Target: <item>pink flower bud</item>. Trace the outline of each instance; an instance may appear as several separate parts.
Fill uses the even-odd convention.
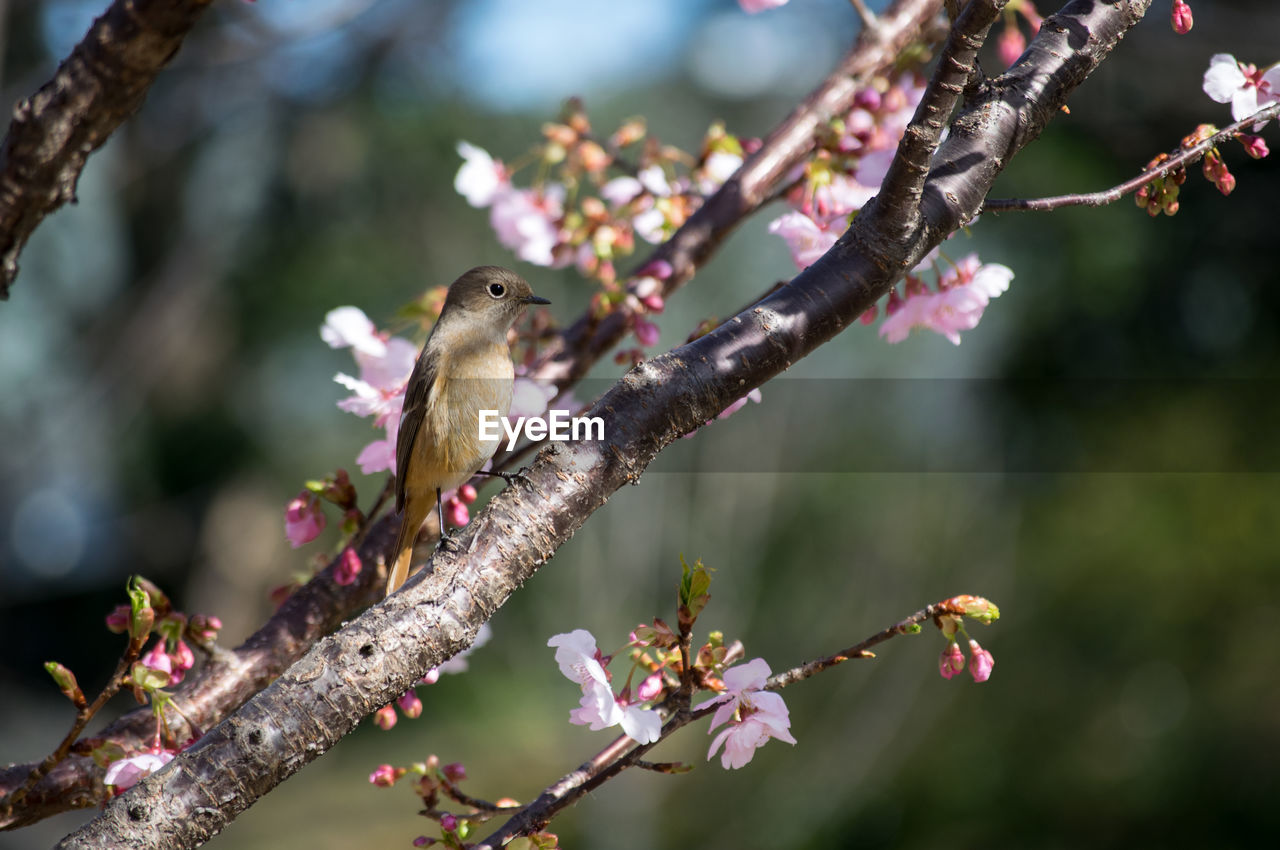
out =
[[[334,571],[334,580],[338,585],[347,586],[355,582],[362,569],[362,563],[357,553],[352,548],[346,547],[343,552]]]
[[[447,813],[441,817],[440,822],[442,829],[447,832],[455,832],[458,826],[458,820],[455,815]]]
[[[374,715],[374,724],[384,731],[389,730],[395,726],[398,719],[394,707],[390,704],[379,709]]]
[[[965,667],[965,661],[962,651],[956,642],[951,641],[941,655],[939,661],[939,668],[941,676],[945,679],[949,679],[963,671]]]
[[[994,663],[994,659],[991,653],[980,646],[976,640],[969,640],[971,655],[969,666],[969,670],[975,681],[979,683],[987,681],[991,674]]]
[[[664,682],[661,672],[655,672],[642,681],[640,685],[637,689],[636,696],[637,700],[642,702],[652,700],[658,697],[662,692],[664,688]]]
[[[881,105],[881,97],[878,91],[873,88],[864,88],[855,93],[854,105],[868,111],[875,111],[879,109]]]
[[[1172,8],[1171,24],[1174,30],[1179,34],[1186,34],[1192,29],[1193,23],[1192,11],[1188,4],[1182,0],[1174,0]]]
[[[131,605],[126,604],[120,604],[106,617],[106,624],[108,629],[112,632],[118,634],[122,634],[128,631],[132,613]]]
[[[997,52],[1005,66],[1012,66],[1026,49],[1026,41],[1021,31],[1016,25],[1010,24],[1003,29],[997,40]]]
[[[405,716],[411,719],[417,719],[421,714],[424,706],[414,690],[410,689],[397,699],[397,703]]]
[[[429,685],[434,684],[439,680],[440,672],[438,668],[431,668],[421,679],[419,683]]]
[[[646,264],[635,273],[637,277],[650,276],[662,280],[666,280],[670,278],[674,272],[673,267],[669,261],[658,259]]]
[[[1237,137],[1247,153],[1251,158],[1258,159],[1266,157],[1269,153],[1269,149],[1265,141],[1261,136],[1246,134],[1242,133]]]
[[[424,835],[420,835],[414,839],[412,843],[414,847],[425,847],[436,843],[436,839]]]
[[[875,305],[873,305],[861,315],[859,321],[864,325],[869,325],[873,323],[877,317],[878,309]]]
[[[451,763],[443,766],[441,769],[445,777],[450,781],[455,783],[463,781],[467,778],[466,770],[462,763]]]
[[[635,319],[634,332],[639,344],[645,347],[651,347],[657,345],[660,337],[660,331],[657,325],[641,317],[637,316]]]
[[[474,503],[478,496],[477,492],[475,487],[468,483],[458,488],[457,495],[464,503],[469,504]]]
[[[382,764],[375,769],[369,776],[369,782],[379,787],[393,787],[397,778],[397,771],[390,764]]]
[[[187,627],[187,632],[192,639],[206,643],[216,640],[218,631],[222,628],[222,622],[218,616],[197,614],[191,617]]]
[[[305,490],[287,504],[285,516],[285,529],[287,538],[293,547],[297,548],[315,539],[324,528],[325,518],[320,509],[318,501],[310,492]]]
[[[171,684],[177,684],[182,681],[186,672],[194,666],[194,654],[188,645],[180,639],[176,643],[175,651],[168,653],[171,669]]]
[[[469,513],[466,504],[455,496],[444,503],[445,517],[446,522],[451,525],[457,527],[464,527],[469,521]]]

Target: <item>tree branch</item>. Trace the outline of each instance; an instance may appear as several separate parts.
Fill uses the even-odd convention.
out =
[[[1007,0],[970,0],[955,22],[932,78],[898,147],[897,152],[882,184],[881,194],[884,198],[885,230],[891,236],[905,234],[913,229],[920,213],[920,200],[933,156],[949,118],[969,82],[977,73],[975,62],[977,53]]]
[[[517,812],[495,832],[476,845],[475,850],[489,850],[503,846],[520,835],[528,835],[543,829],[555,816],[604,783],[629,767],[662,768],[642,761],[641,757],[676,731],[692,722],[716,712],[718,703],[691,710],[686,704],[664,723],[658,740],[648,744],[639,744],[625,735],[616,739],[590,760],[549,787],[532,802]],[[796,683],[848,660],[874,657],[871,648],[898,635],[909,633],[913,627],[948,610],[945,602],[927,607],[840,652],[800,665],[769,678],[764,689],[774,691]]]
[[[897,0],[876,19],[876,27],[864,27],[856,42],[832,73],[764,139],[760,148],[664,243],[654,250],[637,268],[659,261],[670,263],[674,273],[662,283],[664,299],[689,280],[740,222],[774,198],[790,172],[814,150],[816,132],[832,118],[851,109],[857,92],[866,86],[872,77],[892,67],[905,46],[922,39],[922,31],[937,14],[942,0]],[[554,382],[561,390],[580,379],[604,353],[614,348],[628,332],[627,316],[619,311],[599,320],[588,311],[546,348],[528,374],[535,379]]]
[[[816,131],[833,116],[850,108],[855,94],[872,75],[892,66],[900,49],[921,37],[921,28],[935,16],[941,0],[897,0],[879,19],[875,37],[864,34],[838,67],[768,136],[758,151],[663,245],[646,260],[666,259],[676,270],[668,283],[668,293],[693,277],[737,223],[773,198],[792,168],[812,150]],[[381,598],[365,570],[356,584],[344,588],[333,583],[328,571],[298,592],[259,631],[230,656],[189,676],[176,695],[183,705],[194,704],[193,719],[208,729],[300,658],[309,645],[351,615]],[[588,310],[545,351],[531,376],[555,380],[564,389],[579,380],[598,359],[626,335],[626,319],[617,314],[597,323]],[[106,793],[101,783],[103,771],[86,758],[72,757],[43,780],[9,816],[0,818],[0,830],[19,827],[69,809],[96,805]],[[152,722],[150,711],[144,708],[126,715],[101,733],[127,747],[141,747],[149,734],[144,725]],[[392,522],[384,519],[371,534],[371,546],[360,545],[360,555],[365,564],[387,558],[396,533]],[[26,764],[0,770],[0,795],[18,787],[36,765]]]
[[[18,257],[29,236],[44,217],[74,198],[77,181],[89,155],[103,144],[113,131],[138,109],[155,78],[173,56],[211,0],[117,0],[94,24],[51,79],[33,96],[18,103],[0,151],[0,300],[6,299],[18,271]]]
[[[1190,147],[1178,149],[1159,164],[1108,190],[1084,194],[1070,194],[1037,199],[987,199],[983,205],[983,211],[999,212],[1008,210],[1029,211],[1044,211],[1071,206],[1101,206],[1109,204],[1174,171],[1197,162],[1213,147],[1236,136],[1246,128],[1254,124],[1280,117],[1280,103],[1273,103],[1245,119],[1238,121]]]
[[[358,550],[366,566],[355,583],[343,587],[332,580],[333,565],[288,598],[262,628],[234,651],[218,650],[208,662],[190,673],[174,692],[174,701],[195,726],[208,729],[281,674],[320,637],[333,631],[350,613],[381,599],[386,577],[371,567],[392,548],[399,524],[393,515],[373,523]],[[0,829],[15,829],[67,810],[98,805],[108,794],[102,783],[104,771],[87,756],[72,753],[18,799],[12,800],[12,810],[0,820]],[[149,707],[143,707],[124,715],[96,735],[119,743],[127,750],[144,750],[154,734],[156,719]],[[0,772],[0,803],[24,785],[37,764],[10,765]],[[190,730],[174,729],[175,737],[185,737]]]
[[[892,287],[906,267],[977,211],[993,180],[1012,155],[1040,133],[1061,104],[1144,14],[1150,0],[1106,3],[1076,0],[1047,20],[1021,61],[960,113],[924,188],[921,225],[905,239],[891,240],[882,235],[884,211],[873,201],[829,252],[785,286],[705,336],[631,369],[591,410],[605,421],[604,441],[551,445],[538,454],[525,483],[505,488],[459,535],[458,551],[441,552],[400,591],[317,644],[287,672],[162,769],[107,805],[99,816],[59,844],[59,848],[117,847],[190,848],[208,839],[269,790],[332,747],[366,715],[393,699],[427,671],[471,643],[478,628],[621,486],[635,481],[664,447],[714,416],[746,391],[769,380],[851,324]]]

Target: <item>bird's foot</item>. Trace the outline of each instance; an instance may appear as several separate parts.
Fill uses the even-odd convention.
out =
[[[518,481],[526,485],[531,485],[531,481],[523,470],[515,472],[495,471],[486,471],[480,470],[475,474],[493,477],[500,477],[509,485]]]

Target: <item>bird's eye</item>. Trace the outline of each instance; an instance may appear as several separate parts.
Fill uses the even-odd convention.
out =
[[[488,286],[488,292],[493,298],[497,299],[502,298],[505,294],[505,288],[503,284],[494,282]]]

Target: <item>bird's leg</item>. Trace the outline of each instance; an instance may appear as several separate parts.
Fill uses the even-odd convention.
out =
[[[437,513],[440,531],[437,547],[447,551],[455,549],[457,545],[451,532],[447,529],[442,506],[442,493],[440,488],[436,488],[437,504]]]
[[[517,481],[531,486],[531,480],[525,475],[523,471],[518,471],[513,473],[501,471],[489,471],[479,470],[474,474],[495,477],[500,477],[509,485]]]

